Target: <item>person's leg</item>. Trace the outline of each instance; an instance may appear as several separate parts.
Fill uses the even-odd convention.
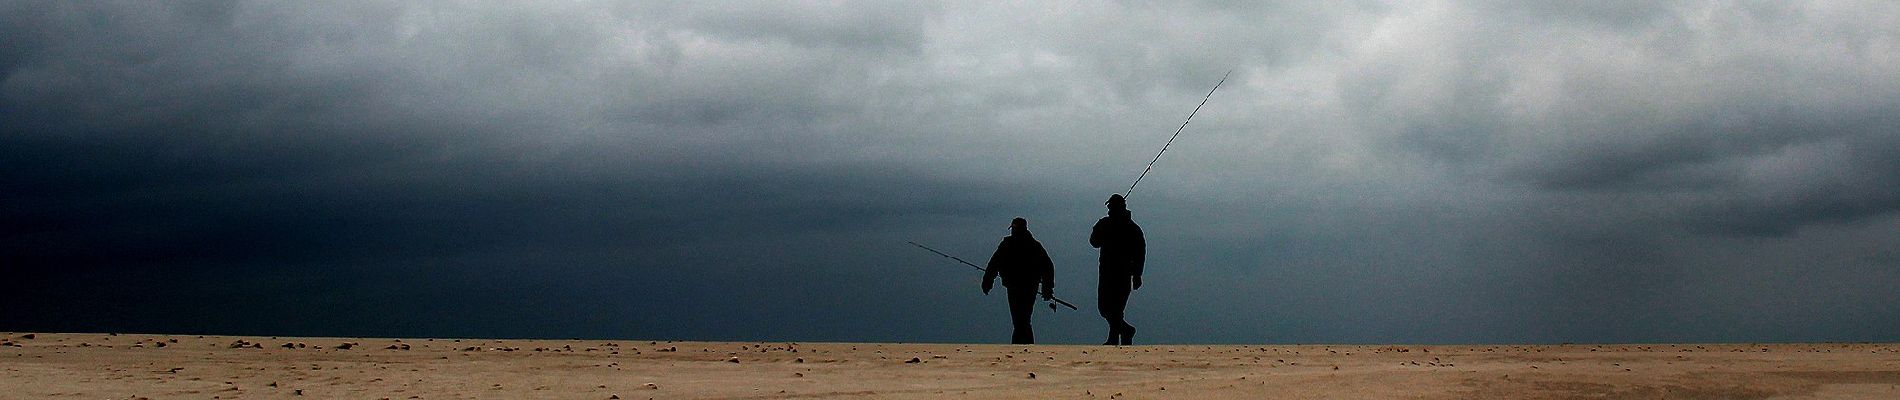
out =
[[[1109,326],[1109,335],[1105,345],[1116,345],[1121,344],[1122,330],[1127,324],[1123,319],[1123,315],[1130,288],[1127,279],[1120,279],[1110,276],[1104,276],[1098,288],[1098,308]]]
[[[1125,311],[1127,303],[1133,292],[1132,285],[1129,281],[1132,278],[1124,278],[1122,283],[1127,284],[1126,289],[1118,294],[1120,307],[1117,314],[1118,330],[1120,333],[1120,345],[1132,345],[1132,338],[1135,333],[1135,327],[1128,323],[1126,318]]]
[[[1033,331],[1031,324],[1031,316],[1035,307],[1035,293],[1033,289],[1009,289],[1008,296],[1013,327],[1012,344],[1034,344]]]

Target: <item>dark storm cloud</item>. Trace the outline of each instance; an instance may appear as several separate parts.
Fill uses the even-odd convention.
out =
[[[621,56],[600,37],[614,26],[552,23],[588,9],[516,17],[501,10],[416,9],[368,2],[332,6],[219,3],[9,3],[7,34],[22,41],[6,50],[0,166],[6,179],[5,249],[14,308],[9,328],[351,333],[351,328],[396,334],[614,335],[630,333],[746,337],[729,322],[668,329],[662,321],[610,331],[597,324],[541,331],[519,324],[521,309],[585,309],[558,292],[527,306],[484,299],[546,289],[492,281],[521,279],[529,268],[554,281],[586,276],[676,297],[636,296],[638,308],[676,309],[697,296],[761,285],[779,274],[730,272],[772,261],[716,253],[735,242],[771,244],[753,252],[809,260],[829,252],[796,251],[798,237],[886,229],[916,213],[963,214],[983,209],[996,185],[934,175],[914,167],[873,162],[819,163],[756,154],[797,150],[791,138],[765,139],[786,149],[750,147],[743,137],[765,126],[810,120],[839,106],[804,103],[820,86],[785,74],[828,71],[814,63],[773,74],[673,73],[633,70],[633,76],[596,76],[591,64]],[[811,32],[792,46],[903,46],[917,35],[881,31]],[[393,298],[422,303],[398,307],[426,315],[452,303],[453,317],[385,325],[392,318],[372,308]],[[669,42],[631,53],[633,64],[698,68]],[[690,40],[696,30],[663,26],[639,40]],[[248,316],[294,314],[319,303],[336,307],[304,318],[256,320]],[[749,38],[778,38],[783,31],[834,25],[768,27]],[[453,319],[500,314],[476,328],[458,327]]]
[[[980,261],[1011,216],[1026,216],[1058,265],[1058,293],[1085,306],[1094,296],[1093,253],[1084,240],[1107,192],[1122,190],[1222,72],[1235,71],[1131,199],[1151,242],[1151,275],[1129,310],[1149,339],[1167,342],[1316,342],[1890,340],[1895,321],[1893,226],[1900,197],[1900,31],[1900,10],[1888,3],[1523,2],[1230,2],[1078,4],[745,3],[741,2],[309,3],[207,2],[4,2],[0,11],[0,258],[8,272],[0,330],[133,330],[252,334],[650,337],[743,340],[989,341],[1008,329],[1000,303],[975,294],[975,276],[902,243],[914,239]],[[1088,312],[1037,314],[1044,337],[1061,343],[1092,340],[1100,326]]]
[[[1453,7],[1425,16],[1454,22],[1425,32],[1432,42],[1387,44],[1401,48],[1412,44],[1453,52],[1451,59],[1396,53],[1375,57],[1368,77],[1352,79],[1352,98],[1372,112],[1398,115],[1394,143],[1504,180],[1562,192],[1615,192],[1615,208],[1639,207],[1692,210],[1674,221],[1700,229],[1742,234],[1787,233],[1808,223],[1851,221],[1897,210],[1893,185],[1891,139],[1900,122],[1890,116],[1900,108],[1894,85],[1882,84],[1894,76],[1892,55],[1885,52],[1894,33],[1864,24],[1891,16],[1890,6],[1871,14],[1824,6],[1793,4],[1738,6],[1680,2],[1643,2],[1637,7],[1476,4],[1467,10]]]

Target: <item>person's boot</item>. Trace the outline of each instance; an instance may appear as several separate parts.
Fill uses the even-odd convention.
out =
[[[1132,345],[1132,338],[1134,335],[1136,330],[1131,324],[1123,327],[1119,340],[1119,344],[1123,346],[1128,346]]]
[[[1119,336],[1119,332],[1112,327],[1109,332],[1108,338],[1104,345],[1114,346],[1120,343]]]

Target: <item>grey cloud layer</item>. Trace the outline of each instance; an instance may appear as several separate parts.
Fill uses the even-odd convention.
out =
[[[6,300],[29,305],[0,329],[154,329],[296,334],[424,334],[836,340],[989,340],[1001,308],[970,296],[965,279],[894,243],[922,239],[978,258],[1010,216],[1026,215],[1058,260],[1062,290],[1092,299],[1092,253],[1080,243],[1103,195],[1124,187],[1223,70],[1236,72],[1135,195],[1137,216],[1154,236],[1156,275],[1131,312],[1172,328],[1145,330],[1166,341],[1890,340],[1900,298],[1871,282],[1894,281],[1900,155],[1900,6],[1879,2],[1592,2],[1358,2],[1038,4],[778,3],[282,3],[212,1],[95,3],[11,2],[0,6],[0,125],[2,256],[28,276]],[[1093,336],[1097,323],[1079,314],[1051,320],[1047,337],[1076,342]],[[323,304],[336,310],[303,322],[256,322],[242,316]],[[137,312],[137,302],[175,299],[182,322]],[[211,306],[275,291],[274,301],[231,311]],[[93,301],[74,295],[89,287],[135,289]],[[248,273],[277,278],[243,284],[199,277]],[[400,311],[441,316],[399,323],[377,315]],[[57,313],[68,308],[95,311],[91,320]],[[403,286],[444,300],[403,295]]]
[[[1352,73],[1367,76],[1347,83],[1349,101],[1379,121],[1375,133],[1389,142],[1507,182],[1523,182],[1544,190],[1625,193],[1618,199],[1652,207],[1706,210],[1709,215],[1686,215],[1685,223],[1708,229],[1746,233],[1786,233],[1807,223],[1850,220],[1894,211],[1894,171],[1893,133],[1900,123],[1890,116],[1900,105],[1895,79],[1900,67],[1893,49],[1895,8],[1890,5],[1781,4],[1747,6],[1683,3],[1610,18],[1585,10],[1525,10],[1508,7],[1426,8],[1410,16],[1430,23],[1403,24],[1394,29],[1422,29],[1379,43]],[[1548,15],[1578,15],[1576,21],[1535,17]]]

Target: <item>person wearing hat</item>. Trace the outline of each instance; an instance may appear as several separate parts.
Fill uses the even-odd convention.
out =
[[[1100,248],[1099,263],[1100,280],[1098,296],[1098,309],[1109,325],[1108,338],[1104,345],[1130,345],[1136,329],[1124,319],[1124,310],[1132,290],[1140,289],[1142,282],[1141,278],[1145,256],[1145,242],[1140,227],[1134,223],[1122,195],[1113,193],[1105,203],[1108,209],[1108,215],[1100,219],[1094,226],[1089,240],[1092,247]]]
[[[1044,301],[1053,298],[1053,264],[1044,247],[1035,239],[1027,228],[1027,220],[1017,216],[1010,224],[1010,235],[1003,239],[987,265],[982,284],[982,291],[986,295],[990,292],[997,277],[1001,276],[1004,285],[1008,290],[1007,294],[1013,326],[1012,344],[1034,344],[1030,317],[1035,307],[1038,285]]]

